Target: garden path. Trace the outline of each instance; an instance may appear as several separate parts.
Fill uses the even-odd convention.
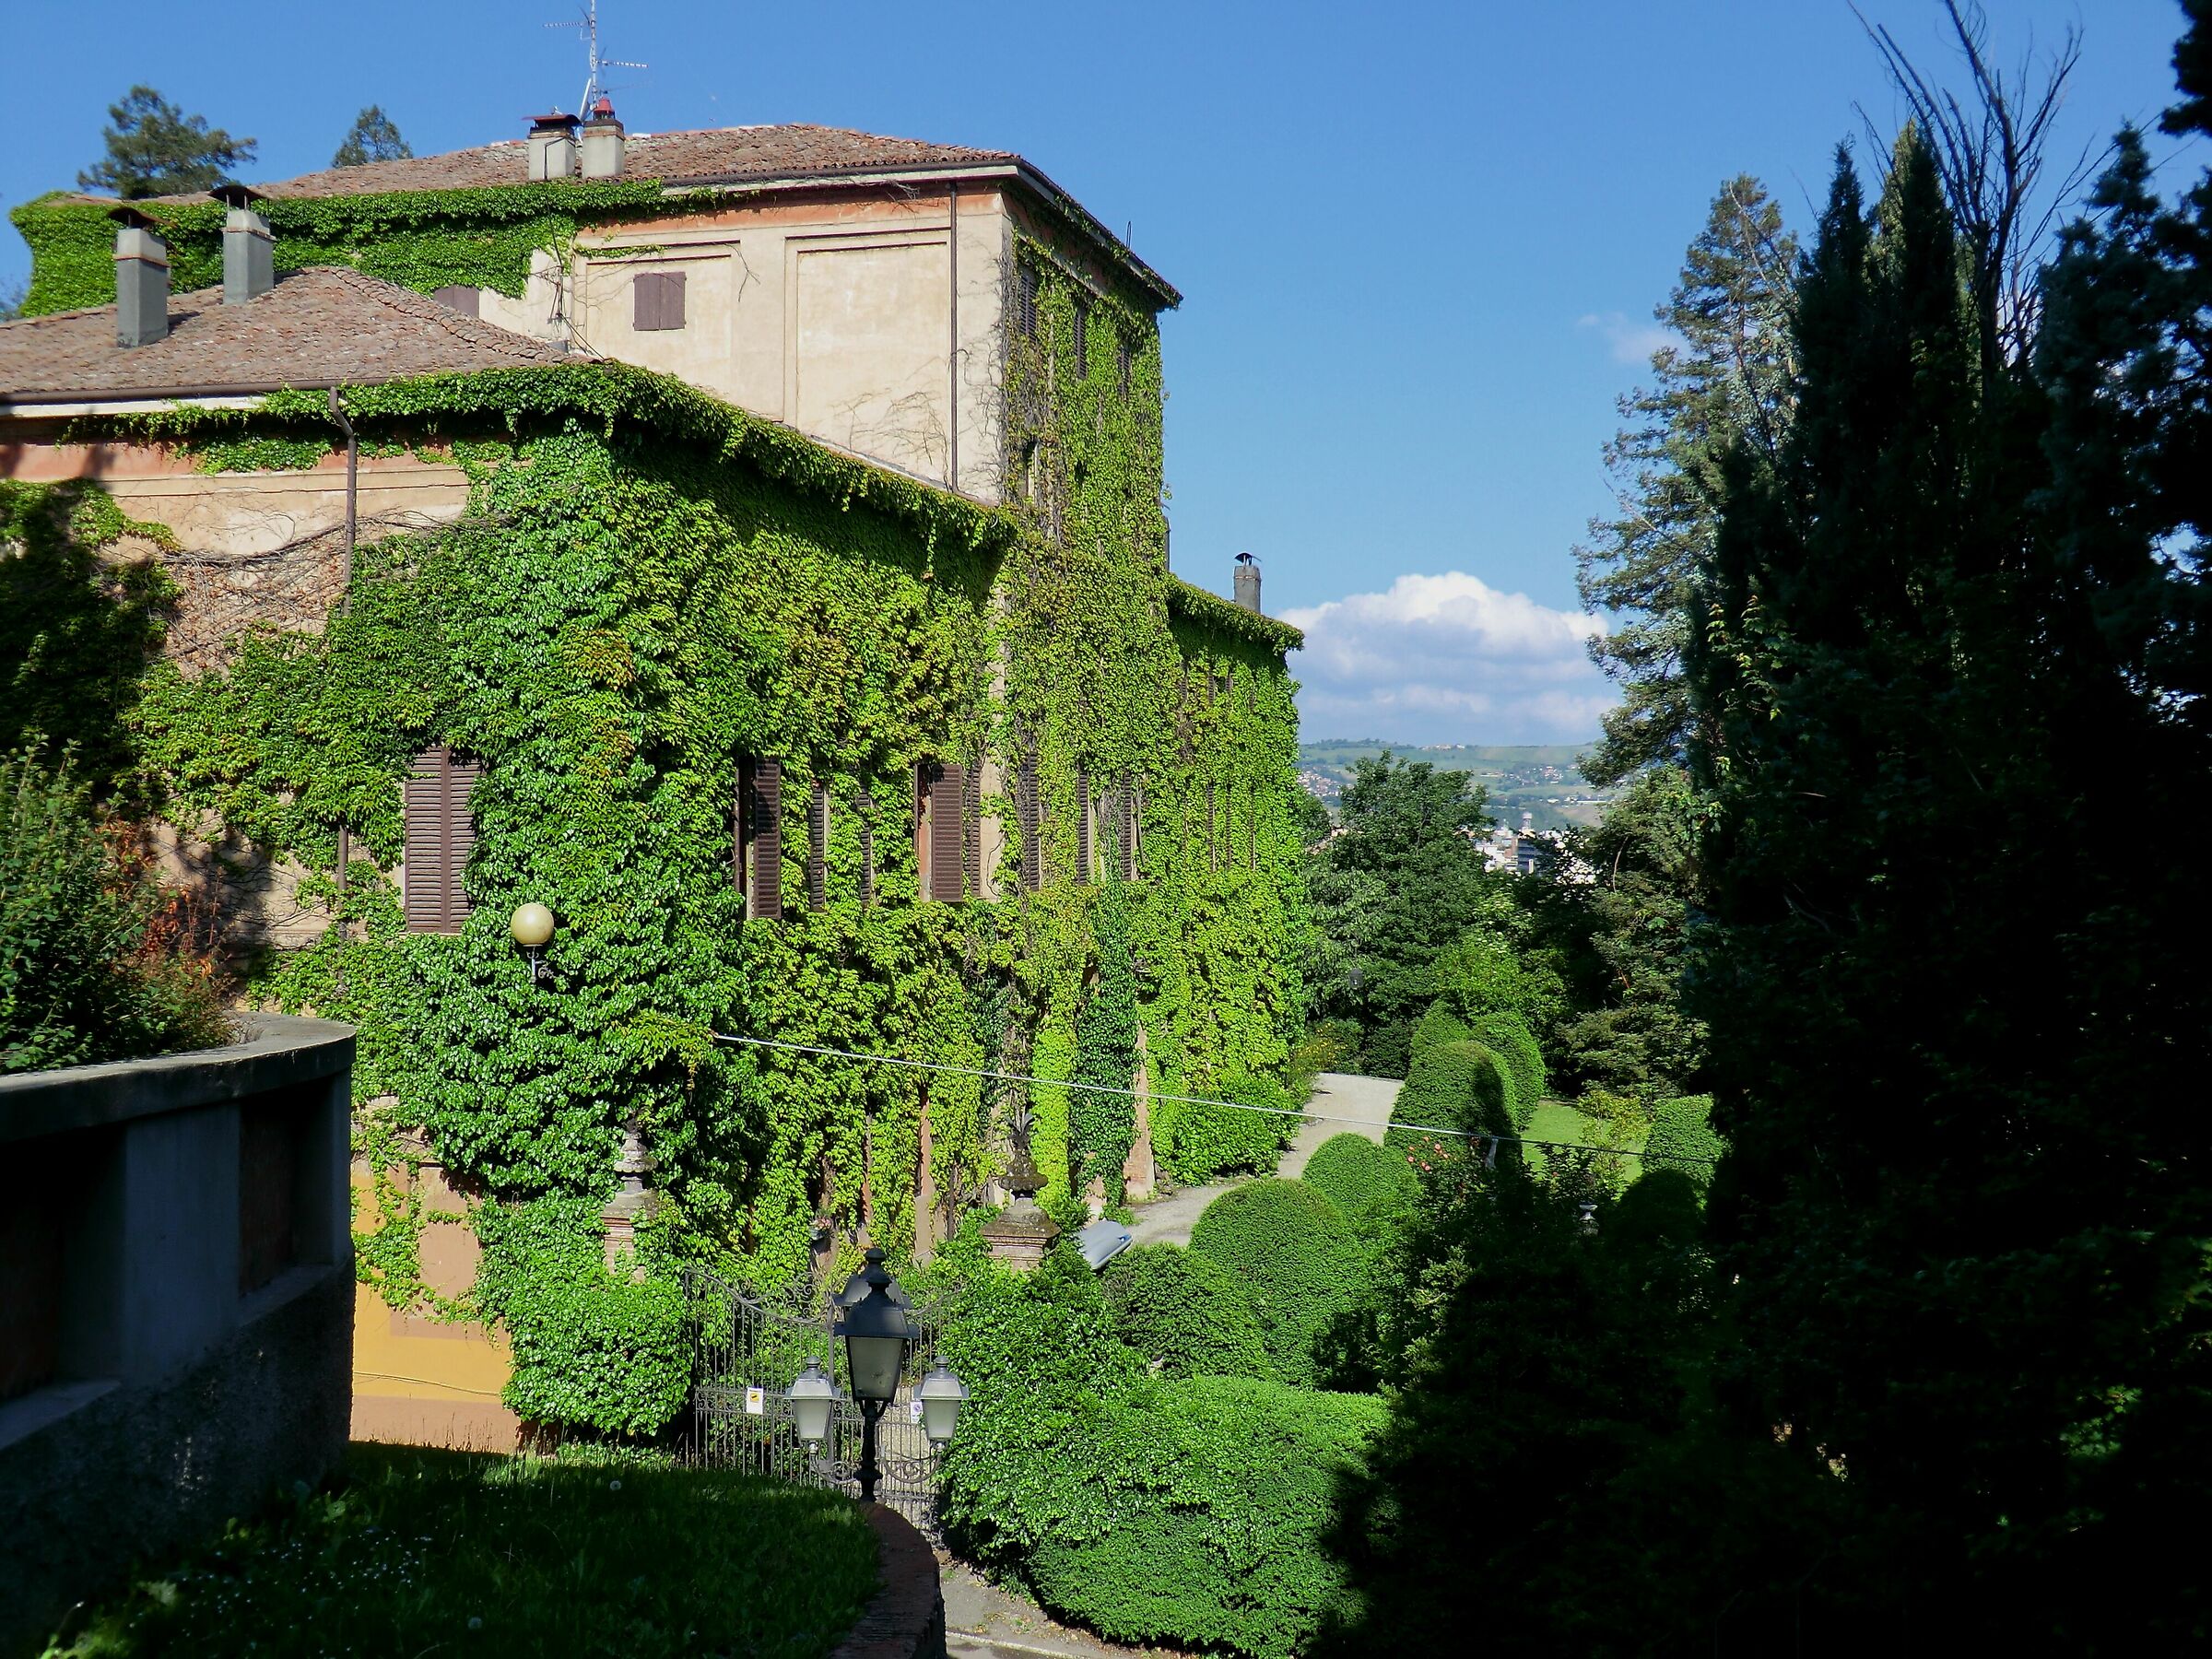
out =
[[[1309,1110],[1322,1116],[1303,1122],[1291,1146],[1285,1151],[1277,1172],[1287,1178],[1298,1176],[1317,1147],[1339,1133],[1357,1132],[1381,1143],[1401,1084],[1398,1080],[1325,1072],[1317,1077]],[[1130,1230],[1134,1245],[1189,1242],[1193,1225],[1212,1199],[1236,1182],[1181,1189],[1137,1209]]]
[[[1057,1624],[1034,1604],[987,1583],[968,1565],[941,1553],[939,1558],[947,1630],[947,1659],[1159,1659],[1171,1650],[1128,1648],[1112,1644],[1092,1634]]]

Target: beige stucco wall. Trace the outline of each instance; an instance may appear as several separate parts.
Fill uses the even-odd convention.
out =
[[[996,188],[970,182],[959,193],[957,263],[947,189],[927,185],[902,198],[875,194],[724,208],[676,220],[603,228],[580,242],[564,298],[559,265],[544,254],[520,300],[482,291],[481,317],[545,338],[571,337],[592,351],[678,376],[753,413],[792,425],[826,442],[990,502],[998,500],[1003,473],[999,360],[1003,285],[1011,245],[1006,199]],[[685,276],[686,324],[680,330],[635,330],[632,282],[647,271]]]

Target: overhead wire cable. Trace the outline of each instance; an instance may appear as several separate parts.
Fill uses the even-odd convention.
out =
[[[714,1041],[809,1055],[1135,1099],[1135,1089],[1065,1079],[1053,1079],[973,1067],[710,1031]],[[1643,1151],[1538,1140],[1514,1135],[1394,1122],[1383,1125],[1386,1129],[1450,1136],[1488,1143],[1509,1143],[1571,1153],[1643,1158]],[[1213,1098],[1147,1092],[1147,1100],[1207,1105],[1268,1115],[1374,1127],[1372,1120],[1320,1113],[1295,1108],[1274,1108]],[[1712,1159],[1668,1154],[1682,1162],[1712,1163]]]

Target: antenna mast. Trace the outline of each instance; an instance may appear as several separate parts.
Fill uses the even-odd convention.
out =
[[[589,118],[594,98],[608,89],[601,74],[606,68],[624,67],[643,70],[650,66],[646,64],[626,60],[605,59],[600,55],[599,36],[596,13],[597,0],[587,0],[577,20],[547,23],[544,26],[550,29],[576,28],[582,31],[587,55],[587,76],[576,114],[580,121]]]

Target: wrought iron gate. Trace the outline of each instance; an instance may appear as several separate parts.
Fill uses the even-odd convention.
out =
[[[815,1314],[775,1307],[696,1265],[686,1269],[683,1281],[694,1357],[688,1456],[701,1466],[747,1469],[793,1481],[856,1493],[864,1422],[857,1404],[847,1396],[834,1403],[828,1438],[818,1445],[801,1440],[784,1391],[811,1360],[846,1384],[840,1347],[830,1335],[832,1310]],[[935,1352],[938,1318],[932,1308],[912,1307],[908,1316],[917,1330],[896,1397],[877,1423],[878,1499],[927,1532],[937,1523],[938,1454],[923,1430],[916,1390]]]

